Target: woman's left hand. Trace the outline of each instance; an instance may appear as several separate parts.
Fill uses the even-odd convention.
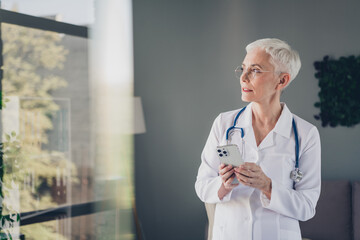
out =
[[[271,187],[272,189],[271,183],[272,183],[270,178],[266,176],[264,172],[262,171],[261,167],[254,163],[251,163],[247,162],[242,165],[236,168],[234,168],[236,176],[240,183],[246,186],[256,188],[262,191],[268,198],[269,199],[271,199]]]

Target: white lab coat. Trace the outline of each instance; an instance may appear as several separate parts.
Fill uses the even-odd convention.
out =
[[[272,192],[270,200],[258,190],[240,184],[220,201],[217,193],[222,183],[218,171],[220,163],[216,151],[216,146],[226,144],[226,130],[232,126],[236,115],[240,109],[220,114],[215,120],[201,156],[201,164],[199,168],[195,187],[197,195],[205,203],[216,203],[213,232],[213,240],[301,240],[301,235],[298,220],[305,221],[315,216],[315,209],[320,192],[321,178],[321,150],[319,133],[316,127],[297,116],[292,114],[284,103],[282,112],[274,128],[265,138],[258,147],[257,145],[252,127],[252,112],[250,103],[238,119],[236,126],[244,129],[244,158],[245,162],[253,162],[259,165],[263,171],[272,181]],[[297,126],[299,142],[299,167],[303,174],[303,179],[295,186],[297,190],[293,190],[293,182],[290,178],[290,173],[295,167],[295,140],[292,125],[293,116]],[[231,144],[238,144],[241,153],[241,131],[234,131],[229,142]]]

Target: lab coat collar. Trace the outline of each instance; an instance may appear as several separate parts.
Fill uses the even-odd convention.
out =
[[[293,117],[292,114],[288,108],[285,103],[281,102],[281,106],[283,107],[281,114],[273,130],[273,132],[275,132],[287,138],[290,138],[292,129],[292,121]],[[236,127],[243,128],[252,127],[252,103],[249,103],[243,113],[240,115],[238,120],[236,124]]]
[[[283,136],[289,139],[291,135],[292,127],[292,122],[293,116],[289,109],[288,108],[285,103],[281,103],[281,104],[283,108],[282,112],[273,130],[274,132]]]
[[[238,121],[237,121],[235,126],[241,128],[253,127],[252,126],[252,103],[249,103],[244,111],[239,117]]]
[[[245,139],[250,145],[259,150],[272,146],[274,144],[273,137],[273,133],[275,133],[285,137],[289,139],[291,135],[292,127],[292,121],[293,115],[287,107],[285,103],[281,103],[283,108],[280,116],[273,130],[269,132],[269,133],[261,143],[257,148],[257,146],[255,138],[252,127],[252,103],[249,103],[243,113],[240,115],[235,127],[244,128],[245,132]]]
[[[252,123],[252,103],[249,103],[243,113],[240,115],[238,120],[236,124],[236,127],[244,129],[245,133],[244,139],[247,144],[253,148],[257,150],[258,148],[256,143],[255,136],[253,132]]]

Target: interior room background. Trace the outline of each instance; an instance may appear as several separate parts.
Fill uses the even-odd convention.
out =
[[[246,103],[241,102],[239,81],[234,77],[234,70],[242,61],[245,55],[245,46],[254,40],[267,37],[275,37],[286,41],[299,52],[302,62],[302,67],[298,76],[283,93],[282,99],[294,113],[318,127],[321,136],[322,152],[322,178],[328,180],[336,179],[359,180],[360,125],[351,128],[343,127],[322,127],[320,121],[315,120],[314,115],[319,113],[319,109],[314,107],[314,103],[318,101],[318,80],[314,77],[315,71],[313,63],[320,60],[326,55],[334,58],[360,54],[360,31],[358,30],[360,2],[347,0],[291,1],[212,0],[202,1],[185,0],[179,1],[151,0],[133,0],[134,23],[135,95],[142,97],[147,130],[146,134],[135,136],[135,163],[136,199],[139,216],[146,239],[203,239],[205,233],[206,215],[203,203],[197,197],[193,188],[200,161],[200,155],[214,119],[219,113],[243,107]]]

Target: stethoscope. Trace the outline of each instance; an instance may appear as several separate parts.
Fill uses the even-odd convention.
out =
[[[295,139],[295,158],[296,160],[295,164],[295,168],[294,170],[290,172],[290,177],[293,181],[293,187],[295,190],[295,183],[298,183],[303,178],[303,174],[299,169],[299,146],[298,133],[294,118],[292,119],[292,123]],[[242,108],[236,116],[234,122],[233,126],[227,129],[226,134],[226,140],[228,144],[229,139],[229,135],[232,130],[240,129],[241,131],[242,145],[242,154],[244,154],[244,132],[243,128],[237,127],[235,127],[239,117],[246,108],[246,107]]]

